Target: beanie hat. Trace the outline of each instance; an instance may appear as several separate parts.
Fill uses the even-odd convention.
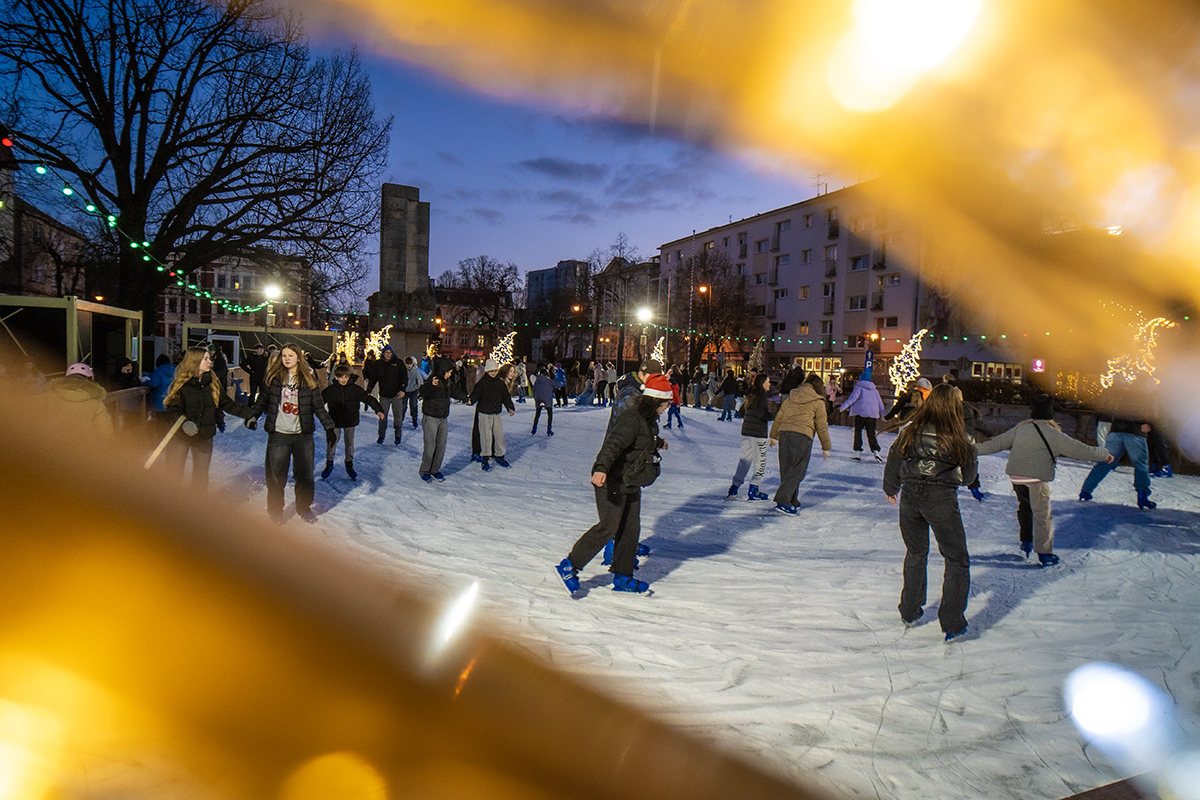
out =
[[[68,366],[65,372],[65,376],[79,375],[90,380],[94,378],[93,371],[91,367],[86,364],[81,362],[77,362]]]
[[[394,355],[394,350],[390,344],[383,347],[381,352],[393,352]]]
[[[1031,405],[1031,419],[1036,419],[1048,420],[1053,419],[1054,411],[1054,398],[1050,394],[1044,393],[1039,393],[1033,399]]]
[[[931,390],[933,388],[931,382],[927,378],[921,377],[916,382],[916,387],[919,389],[923,389],[927,391]]]
[[[873,366],[865,369],[858,379],[861,381],[872,381]]]
[[[487,358],[484,364],[484,371],[487,372],[498,370],[500,366],[495,359],[491,358]]]
[[[641,364],[640,371],[648,375],[662,372],[662,366],[660,362],[654,359],[649,359]]]
[[[647,377],[644,386],[643,395],[668,400],[673,399],[673,394],[669,379],[664,375],[660,373],[655,373]]]

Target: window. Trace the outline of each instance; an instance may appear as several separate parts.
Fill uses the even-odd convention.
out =
[[[833,223],[838,221],[838,207],[831,207],[826,210],[827,223]]]
[[[231,287],[234,289],[241,289],[241,280],[239,275],[234,274],[231,279]]]
[[[789,290],[786,287],[781,289],[774,290],[774,298],[777,300],[788,297]]]
[[[833,330],[833,320],[821,320],[821,335],[828,335],[832,334]]]
[[[804,214],[803,218],[804,228],[812,228],[812,214]]]
[[[722,247],[727,249],[729,246],[730,237],[726,236],[722,238]]]
[[[756,305],[754,308],[754,312],[755,316],[765,316],[766,312],[766,305]]]
[[[736,270],[738,275],[745,275],[745,263],[738,263],[736,266]]]
[[[194,314],[198,313],[198,307],[196,299],[188,299],[188,314]]]
[[[216,277],[216,288],[222,289],[226,288],[226,281],[227,279],[225,273],[219,273]]]
[[[483,348],[485,345],[485,336],[481,334],[477,336],[477,347]]]
[[[865,216],[858,216],[853,218],[851,224],[851,228],[853,232],[860,232],[869,229],[869,219]]]
[[[797,323],[797,333],[800,335],[805,335],[809,334],[809,321],[801,321]]]
[[[869,257],[865,255],[860,255],[852,258],[851,261],[851,271],[859,271],[869,269]]]
[[[754,275],[754,285],[762,285],[766,283],[766,277],[765,273],[758,273]]]
[[[890,286],[898,286],[901,282],[901,278],[900,274],[891,274],[886,277],[885,285]]]
[[[812,261],[812,249],[805,249],[801,251],[801,264],[810,264]]]
[[[167,303],[167,307],[169,312],[177,312],[177,299],[173,297],[168,299]]]
[[[855,296],[849,296],[849,310],[865,310],[867,307],[867,295],[857,295]]]
[[[898,327],[898,317],[887,317],[883,319],[883,328],[894,328]]]
[[[810,287],[808,285],[799,287],[798,292],[798,299],[803,300],[809,299],[809,291]]]
[[[782,255],[775,258],[775,264],[776,268],[784,266],[788,266],[790,263],[790,255]]]
[[[780,233],[791,230],[791,223],[790,219],[779,222],[776,225],[776,234]]]
[[[703,250],[706,251],[713,249],[715,245],[715,241],[708,241],[703,244]]]
[[[772,337],[781,336],[786,333],[786,323],[772,323],[771,329]]]
[[[682,250],[676,250],[675,254],[675,258],[676,262],[681,262],[682,260]]]
[[[827,245],[824,249],[824,256],[826,260],[837,260],[837,245]]]
[[[823,284],[823,297],[833,297],[835,284],[831,283]]]
[[[243,284],[243,288],[249,290],[253,290],[255,286],[256,280],[254,275],[246,275]]]
[[[769,239],[764,239],[756,241],[755,252],[759,253],[768,252],[770,243]]]

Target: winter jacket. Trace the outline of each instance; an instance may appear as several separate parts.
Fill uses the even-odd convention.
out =
[[[561,367],[557,367],[554,372],[554,381],[557,388],[561,389],[566,387],[566,371]]]
[[[244,369],[252,378],[261,381],[265,374],[268,361],[268,356],[265,354],[252,353],[244,359]]]
[[[618,377],[616,369],[612,367],[610,367],[605,370],[605,379],[607,383],[612,384],[616,383]]]
[[[847,411],[850,415],[878,419],[884,415],[884,404],[876,386],[872,381],[865,381],[859,380],[855,385],[850,395],[840,406],[840,410]],[[832,397],[828,398],[832,401]]]
[[[1026,420],[987,442],[975,444],[977,455],[986,455],[1006,450],[1010,451],[1006,469],[1008,475],[1033,478],[1048,482],[1053,481],[1055,477],[1056,458],[1065,457],[1079,460],[1097,462],[1107,460],[1109,453],[1106,448],[1089,446],[1067,435],[1046,420]]]
[[[819,437],[823,451],[830,451],[832,447],[828,431],[825,398],[817,393],[810,384],[803,384],[791,391],[780,406],[770,431],[769,439],[778,440],[781,432],[790,431],[806,435],[812,438]]]
[[[364,403],[378,413],[382,412],[382,405],[362,387],[357,384],[357,376],[351,375],[349,381],[344,386],[335,379],[322,393],[322,397],[327,407],[329,415],[333,420],[336,428],[356,427],[360,420],[360,404]]]
[[[41,396],[45,401],[48,415],[58,423],[66,426],[71,433],[84,438],[107,440],[113,436],[112,421],[104,402],[107,393],[105,389],[92,381],[81,378],[66,376],[51,381],[49,390]]]
[[[301,434],[312,434],[315,429],[314,416],[319,420],[326,431],[333,429],[336,425],[324,406],[320,389],[308,387],[301,383],[298,390],[299,419],[301,427]],[[269,433],[275,433],[275,425],[282,394],[282,385],[277,377],[258,396],[251,409],[255,416],[265,413],[264,429]]]
[[[679,406],[682,402],[682,397],[680,385],[676,379],[673,376],[670,380],[670,382],[672,393],[672,397],[671,401],[673,405]]]
[[[427,377],[415,364],[412,368],[407,370],[407,382],[404,390],[406,394],[417,391]]]
[[[658,450],[664,442],[658,436],[657,420],[648,420],[634,407],[621,412],[599,451],[592,467],[592,473],[600,472],[606,475],[606,484],[618,493],[629,494],[638,493],[645,483],[639,481],[639,474],[646,476],[658,459]]]
[[[900,396],[891,410],[885,415],[885,419],[893,419],[898,415],[901,420],[903,420],[910,416],[923,401],[925,395],[918,389],[914,389]]]
[[[492,376],[485,373],[481,379],[477,382],[470,395],[470,400],[477,405],[477,413],[484,414],[499,414],[504,407],[511,411],[516,411],[508,387],[504,381],[497,376]]]
[[[223,386],[219,389],[217,402],[213,402],[211,382],[217,379],[212,371],[194,377],[183,384],[177,396],[167,409],[183,416],[199,428],[195,436],[200,439],[212,439],[216,433],[216,412],[218,408],[223,412],[233,414],[247,420],[253,419],[256,415],[251,409],[231,399]]]
[[[402,360],[394,356],[390,359],[381,359],[376,361],[372,373],[372,379],[378,383],[380,398],[393,398],[404,392],[408,383],[407,370]]]
[[[226,388],[230,385],[228,376],[229,368],[229,364],[225,357],[223,349],[217,348],[213,353],[211,359],[211,372],[220,382],[221,388]]]
[[[614,429],[618,418],[625,410],[635,407],[637,399],[642,395],[643,385],[637,376],[637,372],[630,372],[618,380],[615,397],[610,414],[610,418],[606,430],[606,437],[610,435]]]
[[[922,430],[916,443],[914,456],[906,458],[901,455],[900,448],[893,445],[889,450],[884,472],[883,489],[888,496],[895,496],[905,484],[917,482],[955,486],[971,484],[978,475],[978,464],[976,455],[972,449],[968,463],[960,464],[952,462],[939,452],[935,430],[931,425]]]
[[[554,382],[545,374],[538,374],[535,380],[533,391],[533,396],[535,403],[547,406],[552,406],[554,401]]]
[[[593,368],[593,384],[598,385],[604,378],[605,371],[601,365],[597,362]]]
[[[720,389],[720,393],[726,396],[738,396],[739,392],[738,390],[739,386],[738,380],[732,376],[727,376],[721,384]]]
[[[1147,434],[1140,427],[1144,424],[1150,424],[1148,420],[1131,418],[1132,417],[1114,414],[1111,427],[1111,433],[1124,433],[1146,438]]]
[[[144,384],[152,390],[152,396],[153,410],[159,412],[165,411],[164,403],[166,395],[173,380],[176,366],[172,364],[165,364],[155,368],[154,372],[142,377]]]
[[[743,420],[740,432],[742,436],[748,436],[758,438],[768,438],[768,424],[775,419],[775,414],[770,411],[768,400],[765,394],[753,400],[748,400],[743,406],[742,410]]]
[[[424,416],[439,419],[446,419],[450,413],[451,398],[466,402],[467,398],[466,394],[453,379],[446,379],[442,376],[452,369],[452,363],[444,359],[435,359],[432,366],[432,370],[430,375],[418,390],[419,396],[422,400],[422,412]]]

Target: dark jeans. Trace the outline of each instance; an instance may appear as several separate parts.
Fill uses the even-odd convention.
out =
[[[929,533],[931,529],[945,563],[941,600],[938,611],[940,626],[944,633],[959,633],[967,624],[965,614],[970,586],[968,549],[957,500],[957,487],[942,484],[911,482],[903,484],[899,504],[899,524],[906,551],[903,569],[903,585],[899,609],[902,620],[915,620],[921,616],[926,599]]]
[[[405,400],[407,401],[409,412],[413,425],[416,426],[418,422],[418,410],[419,396],[416,390],[410,392],[406,392]]]
[[[267,509],[270,514],[281,514],[284,507],[284,491],[290,464],[295,480],[295,506],[298,514],[304,514],[311,510],[315,487],[314,474],[314,460],[315,448],[313,434],[291,434],[269,433],[265,458],[265,466],[267,493]]]
[[[696,408],[701,408],[700,402],[701,392],[701,383],[692,383],[693,407]]]
[[[1018,500],[1017,518],[1019,525],[1019,540],[1023,543],[1033,543],[1033,517],[1030,499],[1030,491],[1028,485],[1013,484],[1013,488]]]
[[[798,488],[806,475],[812,450],[813,440],[809,436],[792,431],[782,431],[778,443],[778,453],[781,482],[773,500],[779,505],[798,506]]]
[[[168,446],[166,463],[168,472],[175,480],[182,480],[188,452],[192,453],[192,486],[199,489],[207,489],[210,464],[213,450],[213,439],[198,435],[189,437],[181,432],[177,432],[175,438]]]
[[[665,427],[671,427],[671,421],[672,417],[677,421],[679,428],[683,427],[680,411],[680,406],[672,403],[669,408],[668,413],[668,419]]]
[[[615,539],[613,562],[609,572],[632,577],[635,565],[636,552],[640,534],[640,490],[630,494],[615,492],[607,485],[603,487],[594,487],[599,521],[585,532],[575,544],[569,556],[572,565],[577,569],[585,567],[608,542]]]
[[[551,406],[541,405],[540,404],[535,406],[535,416],[532,427],[533,432],[535,432],[538,425],[542,410],[544,408],[547,414],[547,430],[552,429],[553,411]]]
[[[862,434],[865,428],[869,447],[872,452],[879,452],[880,450],[876,435],[876,431],[878,420],[873,417],[866,417],[854,415],[854,424],[853,450],[860,454],[862,450]]]

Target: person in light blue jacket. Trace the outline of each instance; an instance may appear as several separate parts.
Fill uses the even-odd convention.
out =
[[[867,369],[859,377],[850,395],[838,409],[846,411],[854,417],[853,460],[861,460],[862,452],[862,434],[865,428],[869,446],[876,461],[882,463],[876,432],[878,421],[884,414],[884,405],[877,388],[873,382],[871,369]]]

